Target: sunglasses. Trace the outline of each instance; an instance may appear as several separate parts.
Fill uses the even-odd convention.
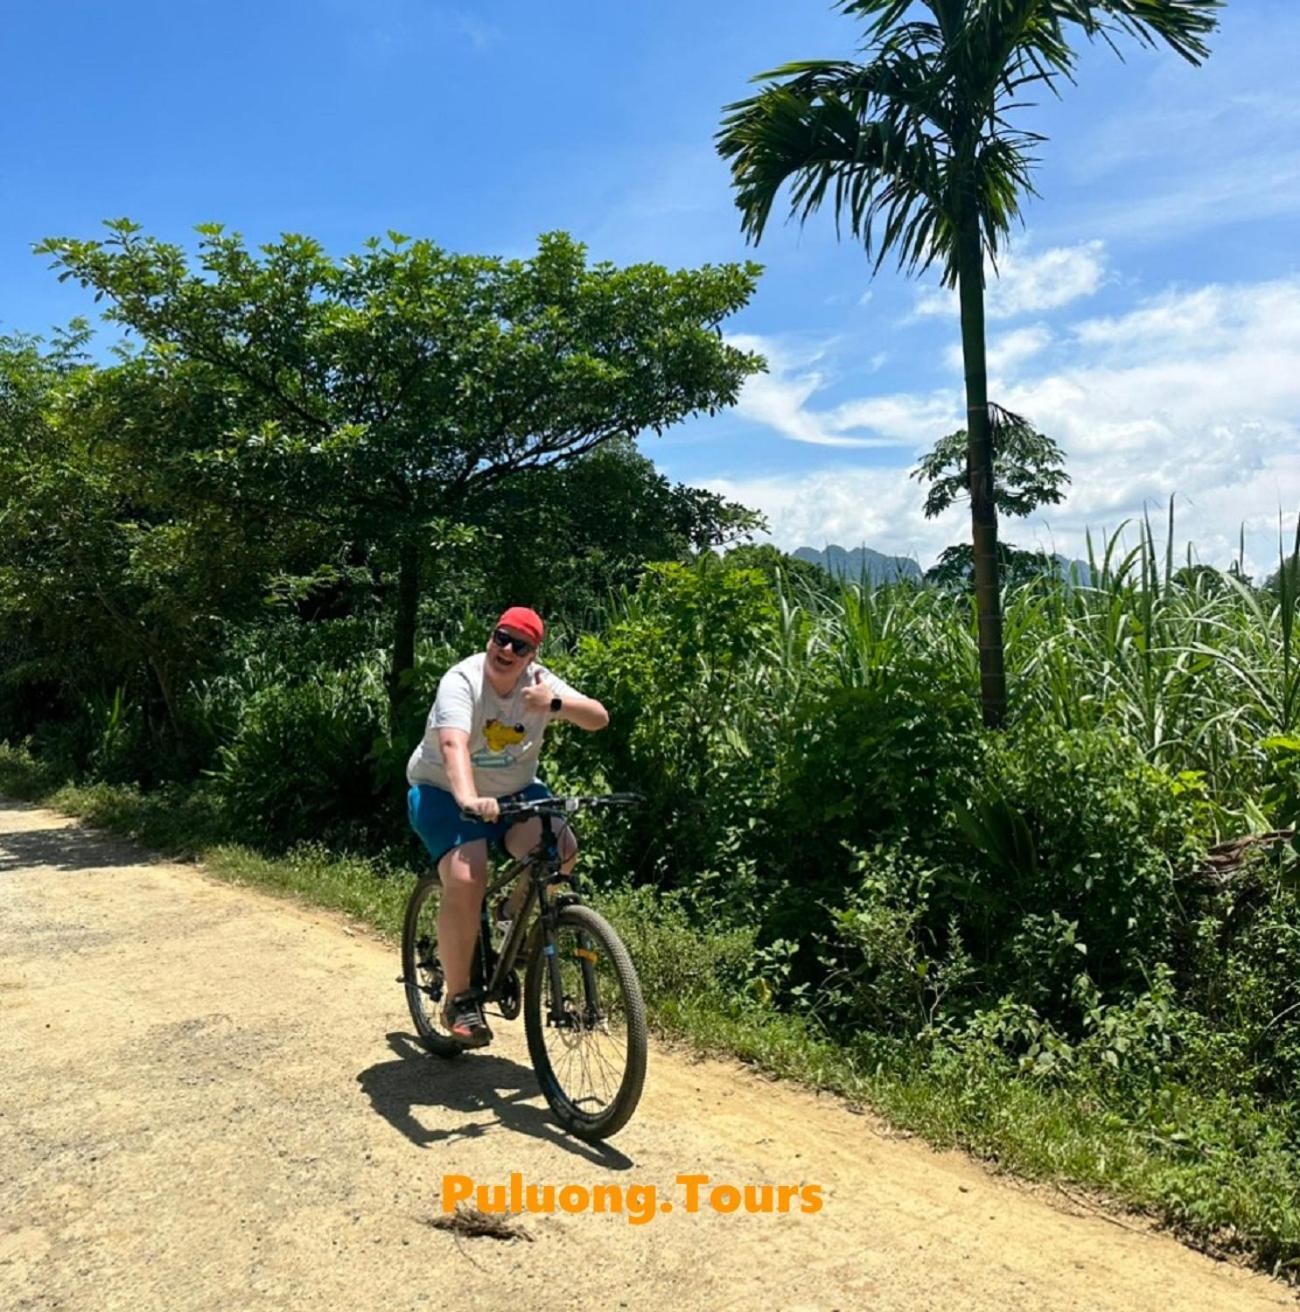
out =
[[[492,635],[493,643],[503,648],[510,647],[516,655],[523,656],[529,654],[534,649],[532,644],[523,639],[513,637],[503,629],[497,628]]]

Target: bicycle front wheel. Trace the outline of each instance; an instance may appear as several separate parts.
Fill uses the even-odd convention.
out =
[[[539,939],[528,963],[524,1002],[525,1027],[530,1055],[544,1094],[561,1125],[582,1139],[606,1139],[623,1127],[634,1112],[643,1088],[647,1058],[647,1027],[641,990],[629,953],[609,923],[591,908],[572,904],[559,910],[552,959]]]

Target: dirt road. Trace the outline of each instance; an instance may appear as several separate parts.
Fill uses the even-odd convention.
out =
[[[1295,1305],[1284,1287],[1210,1260],[1129,1222],[1063,1211],[961,1158],[885,1136],[834,1101],[763,1081],[738,1068],[655,1051],[639,1114],[609,1148],[593,1149],[557,1132],[536,1087],[517,1022],[490,1049],[449,1065],[424,1056],[412,1043],[394,950],[337,918],[219,882],[193,867],[164,864],[47,811],[0,801],[0,1307],[7,1309],[318,1309],[521,1308],[1112,1309],[1264,1309]],[[528,1215],[519,1223],[534,1241],[463,1238],[432,1228],[445,1174],[503,1185],[517,1171],[526,1184],[655,1186],[660,1210],[642,1225],[614,1213]],[[771,1183],[821,1186],[821,1211],[727,1215],[710,1210],[707,1187]],[[680,1174],[709,1175],[700,1211],[688,1213]]]

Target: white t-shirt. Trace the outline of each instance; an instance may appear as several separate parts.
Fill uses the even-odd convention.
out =
[[[410,784],[429,784],[451,791],[438,740],[439,729],[452,728],[466,730],[475,786],[480,796],[500,797],[518,791],[535,781],[537,764],[549,712],[526,712],[522,702],[523,688],[535,682],[538,672],[553,697],[576,697],[579,693],[540,664],[531,661],[509,695],[502,697],[495,692],[485,675],[486,652],[480,652],[456,664],[442,677],[423,737],[408,761],[407,777]]]

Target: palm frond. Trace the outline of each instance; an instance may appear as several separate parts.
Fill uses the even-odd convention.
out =
[[[906,264],[927,263],[928,229],[933,226],[933,211],[942,208],[945,185],[942,141],[898,101],[892,107],[866,89],[875,79],[861,75],[870,70],[852,70],[853,76],[834,78],[832,69],[805,67],[786,83],[768,86],[756,96],[730,107],[718,137],[718,152],[730,160],[736,199],[746,234],[759,240],[781,187],[790,183],[790,213],[803,223],[831,194],[837,219],[881,259],[892,248],[898,247]]]
[[[1040,83],[1054,92],[1059,78],[1072,79],[1076,59],[1065,30],[1069,24],[1110,43],[1122,32],[1150,46],[1162,42],[1193,63],[1202,58],[1222,0],[839,0],[838,9],[863,21],[870,58],[865,64],[825,60],[791,63],[758,76],[762,90],[725,108],[716,148],[731,164],[734,197],[748,238],[760,240],[782,187],[790,187],[790,217],[804,223],[829,197],[834,204],[837,227],[847,226],[879,266],[891,251],[910,273],[943,260],[945,283],[956,281],[954,242],[958,216],[977,210],[984,249],[993,260],[1032,188],[1033,149],[1043,137],[1015,128],[1009,118],[1025,88]]]
[[[1076,24],[1092,39],[1101,38],[1116,49],[1111,33],[1120,32],[1149,47],[1155,47],[1161,42],[1192,64],[1200,64],[1210,53],[1205,39],[1218,25],[1216,11],[1223,7],[1223,0],[1045,0],[1054,16],[1061,21]]]
[[[846,15],[864,20],[868,42],[895,29],[910,7],[910,0],[839,0],[837,7]],[[935,6],[927,4],[933,10]]]
[[[1064,36],[1060,20],[1051,10],[1051,0],[967,0],[962,24],[949,42],[947,54],[953,76],[965,85],[976,104],[984,104],[991,113],[998,93],[1013,97],[1023,86],[1041,82],[1053,88],[1057,77],[1072,79],[1075,56]]]

